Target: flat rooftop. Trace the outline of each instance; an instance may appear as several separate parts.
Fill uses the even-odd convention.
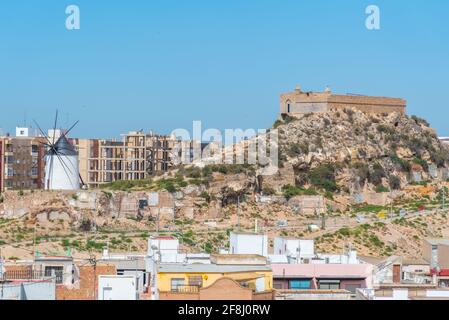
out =
[[[271,271],[271,267],[267,266],[226,265],[205,264],[160,264],[158,267],[158,272],[164,273],[234,273],[243,272],[266,271]]]
[[[449,239],[445,239],[431,238],[430,239],[426,239],[426,241],[432,245],[448,245],[449,247]]]

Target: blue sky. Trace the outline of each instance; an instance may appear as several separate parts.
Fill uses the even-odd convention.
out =
[[[382,1],[378,0],[302,0],[189,1],[173,0],[128,1],[48,0],[1,0],[0,5],[0,128],[12,132],[15,126],[35,118],[45,127],[50,127],[56,109],[60,109],[63,127],[76,120],[81,122],[72,134],[79,137],[116,137],[129,130],[144,129],[167,133],[176,128],[192,128],[192,120],[202,120],[204,128],[265,128],[271,126],[278,114],[279,93],[292,90],[297,83],[307,90],[322,91],[328,84],[334,92],[404,97],[408,100],[408,113],[425,117],[440,135],[449,135],[449,102],[447,95],[449,80],[449,2],[445,0]],[[381,31],[370,31],[365,28],[365,8],[371,4],[379,5],[381,12]],[[81,12],[81,30],[69,31],[65,28],[65,8],[72,3],[78,5]]]

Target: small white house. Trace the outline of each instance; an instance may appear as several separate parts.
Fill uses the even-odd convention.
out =
[[[137,282],[135,276],[127,275],[100,275],[98,282],[98,300],[137,300]]]
[[[266,234],[262,234],[242,232],[230,232],[230,247],[229,254],[255,254],[264,256],[268,258],[268,238]]]
[[[169,263],[170,262],[177,262],[178,259],[179,241],[177,238],[169,236],[153,236],[148,239],[148,247],[147,251],[148,257],[152,258],[155,261],[160,261]]]
[[[274,237],[274,254],[279,255],[285,255],[291,257],[307,258],[311,258],[315,256],[314,247],[314,240],[310,240],[290,238],[280,237]]]

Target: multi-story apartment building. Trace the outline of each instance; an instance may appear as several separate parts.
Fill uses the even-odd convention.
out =
[[[172,136],[157,135],[152,133],[147,134],[142,131],[134,131],[124,135],[121,141],[92,139],[72,139],[72,143],[77,147],[79,154],[79,162],[80,174],[84,183],[91,187],[96,187],[103,184],[121,180],[137,180],[144,179],[150,176],[165,172],[176,165],[177,161],[189,159],[193,159],[193,149],[196,144],[192,141],[181,141]]]
[[[17,128],[17,137],[5,136],[0,137],[0,191],[19,189],[36,189],[43,188],[44,184],[45,160],[45,151],[44,138],[30,135],[28,128]]]

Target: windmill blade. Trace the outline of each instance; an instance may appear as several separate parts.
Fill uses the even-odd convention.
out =
[[[73,185],[73,184],[70,178],[70,176],[68,172],[67,171],[67,170],[68,169],[70,173],[71,174],[70,170],[66,165],[61,156],[57,153],[56,154],[56,155],[60,161],[62,165],[62,167],[66,175],[69,179],[70,183],[74,189],[76,187],[74,186]],[[66,169],[66,166],[68,168]]]
[[[84,186],[87,184],[85,184],[83,179],[80,173],[79,174],[79,178],[83,187]]]
[[[53,158],[51,155],[50,160],[48,173],[49,177],[46,177],[47,183],[47,189],[50,190],[51,188],[51,181],[53,169]]]
[[[67,136],[72,129],[80,122],[78,121],[77,121],[64,133],[61,134],[66,137],[67,137]]]
[[[56,110],[56,114],[55,119],[53,132],[52,143],[53,146],[55,142],[55,133],[57,125],[58,115],[58,110]]]
[[[70,169],[67,165],[62,157],[57,150],[55,153],[56,157],[57,156],[61,163],[65,171],[65,168],[67,168],[67,171],[68,169],[71,175],[72,173]]]
[[[47,141],[50,147],[51,146],[54,144],[51,144],[51,142],[49,138],[43,131],[39,125],[34,119],[33,121],[38,128],[41,133],[43,136]]]

